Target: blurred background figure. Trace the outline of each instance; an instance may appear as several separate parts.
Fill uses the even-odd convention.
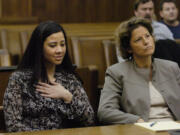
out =
[[[173,37],[176,39],[180,39],[180,23],[178,19],[178,9],[176,5],[176,1],[174,0],[161,0],[160,5],[160,15],[162,19],[162,23],[166,25],[171,31],[173,33]]]
[[[153,28],[153,32],[154,30],[153,35],[154,35],[156,40],[163,39],[172,39],[172,40],[174,39],[172,34],[170,30],[165,25],[160,23],[156,21],[155,21],[153,17],[155,16],[154,13],[154,4],[152,0],[136,0],[134,4],[134,13],[136,17],[141,17],[149,20],[149,22],[150,20]]]
[[[152,0],[135,0],[134,5],[134,14],[136,17],[140,17],[146,19],[150,21],[153,29],[153,36],[154,36],[156,41],[161,40],[165,40],[167,39],[174,40],[172,32],[169,30],[167,26],[159,22],[158,22],[155,20],[156,16],[154,13],[154,4]],[[118,60],[119,62],[123,62],[125,60],[122,57],[121,51],[118,51],[119,48],[117,46],[117,54]]]

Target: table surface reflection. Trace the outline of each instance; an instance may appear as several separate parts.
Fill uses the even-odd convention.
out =
[[[154,132],[141,127],[136,126],[132,124],[127,124],[129,125],[120,125],[102,126],[91,127],[81,128],[64,129],[52,130],[39,131],[27,132],[9,133],[0,133],[0,135],[169,135],[168,132]]]

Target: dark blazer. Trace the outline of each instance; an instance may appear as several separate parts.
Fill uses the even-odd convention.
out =
[[[149,82],[149,70],[144,68],[138,68],[133,61],[127,61],[125,62],[116,64],[108,68],[106,72],[105,82],[104,87],[101,93],[98,115],[100,122],[105,124],[126,123],[134,123],[140,118],[145,119],[143,120],[148,121],[149,114],[150,108]],[[162,95],[169,108],[174,116],[176,120],[180,120],[180,70],[177,64],[173,62],[165,60],[158,59],[154,59],[153,66],[153,70],[152,83],[155,87]]]
[[[168,60],[174,61],[178,63],[178,64],[180,68],[180,45],[176,43],[176,42],[172,40],[167,39],[165,40],[160,40],[156,41],[155,47],[155,51],[153,55],[156,59],[157,58]]]

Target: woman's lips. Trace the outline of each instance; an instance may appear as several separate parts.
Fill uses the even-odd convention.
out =
[[[55,56],[55,59],[58,60],[62,60],[63,58],[63,56]]]
[[[147,46],[146,45],[145,50],[152,49],[154,47],[150,46]]]

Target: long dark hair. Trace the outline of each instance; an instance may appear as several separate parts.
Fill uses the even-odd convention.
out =
[[[36,82],[41,79],[41,81],[45,82],[49,82],[45,65],[44,61],[43,46],[44,42],[48,36],[49,36],[54,33],[61,32],[63,33],[65,39],[66,47],[66,52],[63,60],[61,64],[57,65],[56,66],[56,71],[64,70],[70,73],[72,73],[74,74],[79,78],[77,74],[75,72],[75,67],[73,66],[68,53],[68,46],[66,34],[62,26],[52,21],[45,21],[47,22],[43,22],[38,25],[33,32],[28,44],[27,48],[18,67],[18,70],[32,70],[33,73],[32,78],[32,83]]]

